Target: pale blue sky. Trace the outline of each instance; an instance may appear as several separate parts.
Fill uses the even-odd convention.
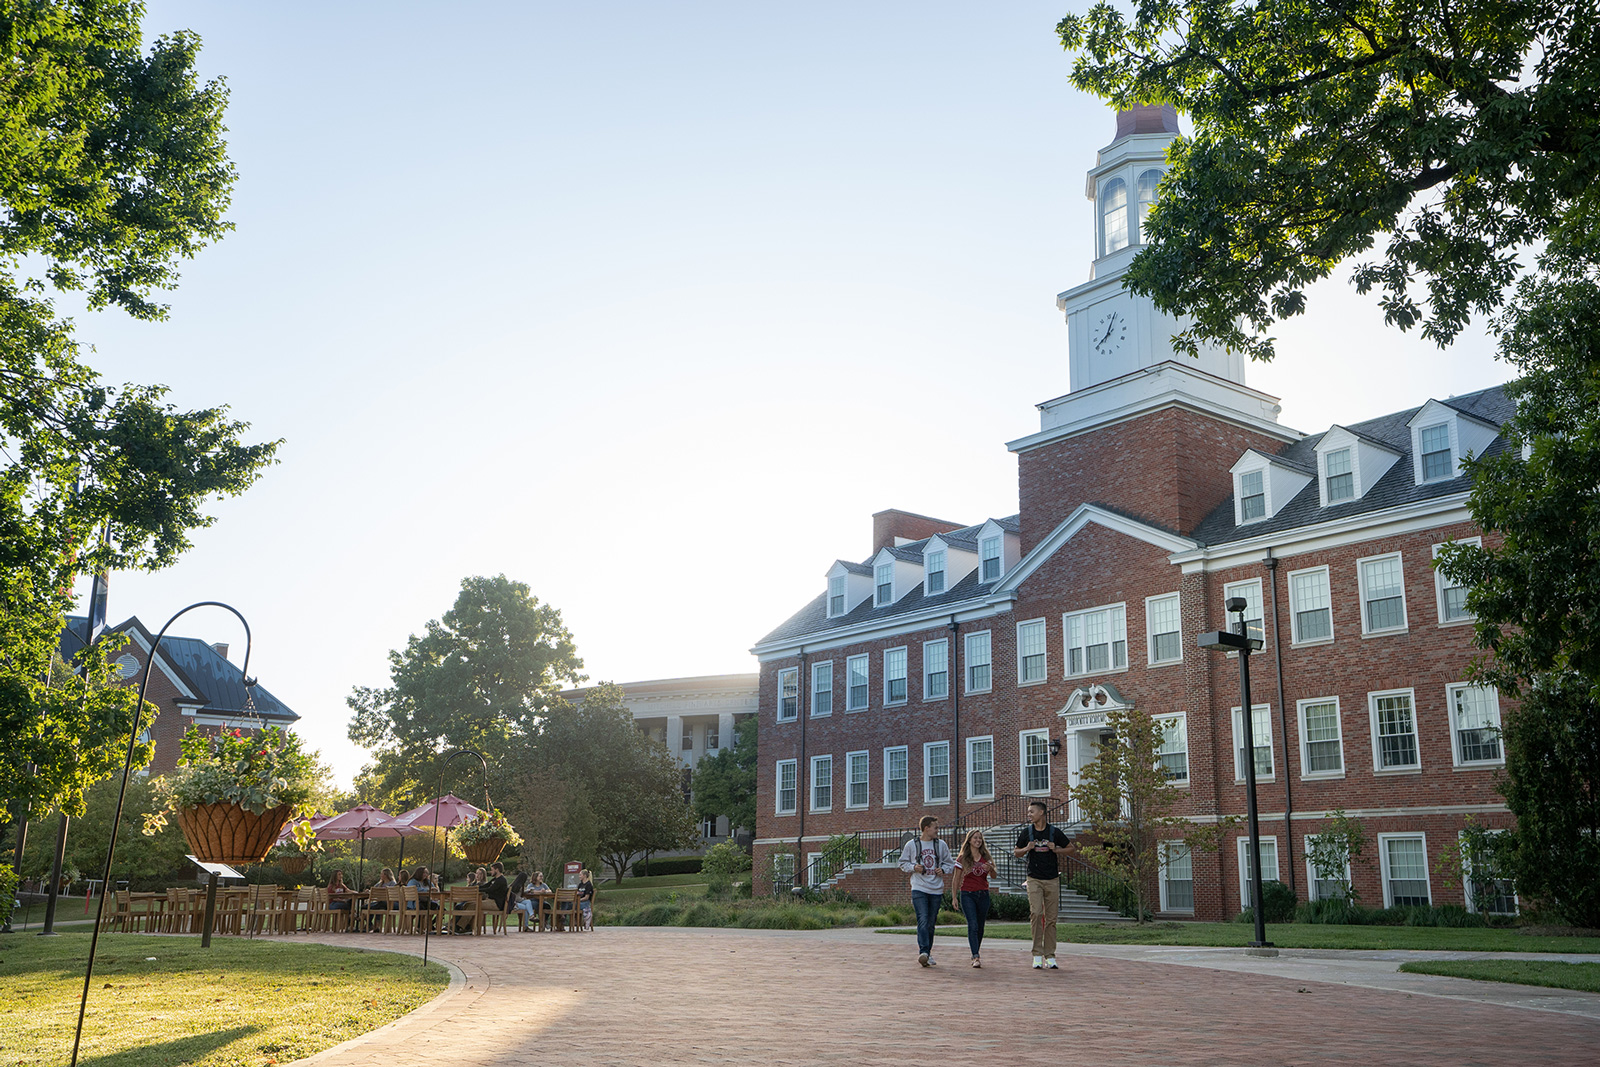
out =
[[[894,506],[969,523],[1016,510],[1015,460],[1002,443],[1038,429],[1034,403],[1067,392],[1066,334],[1053,297],[1087,278],[1091,228],[1083,174],[1114,130],[1110,111],[1074,89],[1052,27],[1071,3],[595,3],[580,4],[150,4],[147,34],[188,27],[203,36],[202,70],[228,78],[237,231],[187,265],[169,323],[140,325],[110,313],[78,316],[107,379],[169,383],[181,405],[227,403],[263,437],[286,437],[280,463],[246,496],[223,504],[179,565],[158,575],[114,575],[110,614],[158,624],[191,600],[222,598],[245,612],[257,636],[252,672],[303,716],[301,728],[347,780],[363,759],[344,737],[350,687],[386,681],[385,653],[451,606],[463,575],[507,573],[562,610],[593,678],[619,680],[755,670],[748,646],[819,591],[832,560],[868,554],[871,512]],[[1316,292],[1306,318],[1282,330],[1278,363],[1249,369],[1249,384],[1284,398],[1284,423],[1310,432],[1492,384],[1505,376],[1480,332],[1446,352],[1384,329],[1379,311],[1338,282]],[[178,630],[240,647],[231,617],[195,613]]]

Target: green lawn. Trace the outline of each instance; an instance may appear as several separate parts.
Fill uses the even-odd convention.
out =
[[[704,874],[697,873],[678,874],[641,877],[627,877],[620,884],[608,880],[598,883],[598,891],[681,886],[685,885],[704,884],[706,879]]]
[[[613,888],[609,885],[600,886],[596,892],[596,906],[604,908],[632,907],[666,898],[675,892],[680,899],[705,896],[708,887],[703,880],[696,884],[690,882],[674,883],[658,886],[647,886],[633,887],[630,879],[620,888]],[[697,875],[676,875],[661,877],[693,879],[704,877]],[[641,879],[638,881],[651,881],[654,879]]]
[[[1551,987],[1600,993],[1600,962],[1568,963],[1555,961],[1484,959],[1480,960],[1435,961],[1406,963],[1399,967],[1401,971],[1516,984]]]
[[[435,963],[424,969],[415,957],[307,944],[288,944],[221,937],[203,951],[198,938],[106,933],[100,939],[79,1060],[83,1067],[257,1067],[296,1060],[388,1023],[434,998],[448,982],[448,970]],[[56,1067],[69,1062],[89,943],[88,933],[71,932],[52,939],[17,933],[0,938],[0,1064],[6,1067]]]
[[[1323,925],[1319,924],[1281,924],[1267,926],[1268,941],[1281,948],[1388,950],[1395,949],[1533,952],[1600,952],[1600,937],[1546,937],[1522,935],[1511,929]],[[1253,927],[1243,923],[1197,923],[1159,922],[1143,926],[1103,924],[1061,924],[1056,928],[1060,942],[1099,944],[1138,944],[1182,946],[1243,947],[1253,938]],[[1032,936],[1026,923],[991,923],[987,928],[987,937],[1027,940]],[[965,937],[965,926],[940,927],[939,936]]]

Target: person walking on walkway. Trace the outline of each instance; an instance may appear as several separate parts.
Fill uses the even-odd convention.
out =
[[[919,837],[908,841],[903,848],[900,865],[901,870],[909,875],[912,899],[917,918],[918,962],[924,967],[936,966],[932,953],[935,924],[945,888],[945,876],[954,870],[954,860],[946,843],[937,837],[938,819],[932,815],[921,818]]]
[[[989,877],[996,869],[981,830],[974,829],[968,833],[954,862],[955,868],[961,872],[959,883],[960,908],[966,920],[972,968],[981,968],[980,950],[990,909]]]
[[[1029,901],[1033,943],[1032,968],[1057,969],[1056,950],[1057,944],[1056,931],[1060,900],[1060,877],[1059,856],[1065,853],[1070,842],[1063,832],[1046,821],[1046,806],[1042,801],[1034,800],[1028,805],[1032,823],[1023,827],[1012,853],[1016,858],[1026,858],[1027,866],[1026,888]]]

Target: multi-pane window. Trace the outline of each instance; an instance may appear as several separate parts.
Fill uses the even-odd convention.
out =
[[[1502,759],[1497,691],[1491,688],[1466,685],[1450,686],[1448,692],[1452,723],[1455,756],[1458,764],[1477,763],[1499,763]]]
[[[694,747],[693,726],[685,726],[681,735],[680,744],[682,751],[687,752],[692,752]]]
[[[1002,563],[1002,538],[997,536],[982,539],[980,545],[981,571],[980,580],[985,583],[998,580],[1001,575]]]
[[[776,814],[795,814],[797,805],[797,761],[792,759],[780,761],[776,764]]]
[[[885,805],[905,805],[908,800],[908,749],[902,746],[886,749],[884,755]]]
[[[1380,841],[1386,907],[1431,905],[1425,843],[1423,835],[1380,835]]]
[[[1128,220],[1128,200],[1126,183],[1120,179],[1113,179],[1105,184],[1101,197],[1103,214],[1104,254],[1108,255],[1129,245]]]
[[[812,717],[823,717],[831,715],[833,708],[833,661],[824,661],[813,664],[813,670],[810,713]]]
[[[990,736],[983,738],[969,738],[967,742],[967,767],[968,795],[969,799],[986,799],[994,796],[994,758],[993,740]]]
[[[1241,908],[1250,908],[1253,898],[1250,888],[1252,869],[1248,836],[1241,836],[1238,841],[1241,900]],[[1259,838],[1259,844],[1263,882],[1279,880],[1279,867],[1275,836],[1264,836]]]
[[[1301,700],[1298,705],[1301,719],[1302,754],[1302,776],[1338,775],[1343,773],[1342,748],[1342,732],[1338,697]]]
[[[1252,709],[1251,728],[1256,778],[1271,778],[1274,773],[1270,705],[1255,705]],[[1243,718],[1240,709],[1234,708],[1232,714],[1234,738],[1236,780],[1245,780],[1246,747]]]
[[[1500,876],[1500,872],[1492,857],[1481,857],[1480,862],[1487,863],[1486,867],[1478,868],[1463,855],[1463,878],[1466,885],[1465,899],[1468,910],[1474,912],[1482,912],[1493,915],[1515,915],[1519,911],[1514,880]],[[1464,835],[1458,835],[1458,847],[1465,844]]]
[[[1121,604],[1064,616],[1068,676],[1127,667],[1127,649],[1125,607]]]
[[[926,574],[926,592],[931,595],[944,592],[946,585],[946,567],[947,553],[943,549],[927,553],[925,560]]]
[[[720,748],[720,731],[718,723],[708,723],[705,728],[705,744],[707,751],[714,751]]]
[[[1266,512],[1264,471],[1259,470],[1241,473],[1239,479],[1240,507],[1240,518],[1242,522],[1248,522],[1265,517]]]
[[[1146,607],[1149,663],[1153,664],[1177,662],[1182,660],[1180,609],[1179,595],[1175,593],[1146,599]]]
[[[886,705],[904,703],[908,697],[907,664],[907,648],[902,647],[886,650],[884,654],[884,701]]]
[[[1362,599],[1364,630],[1369,633],[1406,628],[1406,617],[1401,554],[1396,554],[1362,560],[1360,564],[1360,584]]]
[[[1021,684],[1046,681],[1046,633],[1044,620],[1032,620],[1017,624],[1018,683]]]
[[[846,663],[848,683],[846,711],[864,710],[868,704],[869,658],[866,654],[848,657]]]
[[[831,578],[829,584],[828,614],[830,618],[846,613],[848,576],[844,575],[839,575]]]
[[[924,772],[925,802],[930,803],[942,803],[950,800],[950,787],[949,742],[936,742],[924,744]]]
[[[892,561],[877,565],[875,569],[875,606],[883,606],[892,603],[893,597],[893,582],[894,566]]]
[[[846,808],[867,808],[869,798],[870,754],[865,751],[847,753],[847,789]]]
[[[1422,477],[1425,482],[1450,477],[1453,466],[1448,423],[1434,426],[1423,428],[1418,435],[1421,458]]]
[[[1289,576],[1290,607],[1293,629],[1293,641],[1298,643],[1332,638],[1331,609],[1328,570],[1323,567],[1304,571],[1291,572]]]
[[[1374,693],[1370,695],[1375,741],[1375,765],[1378,770],[1413,768],[1420,766],[1418,739],[1412,692],[1408,690],[1390,693]]]
[[[1459,585],[1436,568],[1435,572],[1439,606],[1439,622],[1450,623],[1468,620],[1474,618],[1467,606],[1468,586]],[[1463,543],[1481,545],[1481,538],[1463,539]],[[1436,559],[1443,545],[1433,545],[1433,555]]]
[[[1051,787],[1050,771],[1049,734],[1048,730],[1026,731],[1021,735],[1023,771],[1022,782],[1023,792],[1031,794],[1048,794]]]
[[[774,883],[783,886],[792,886],[795,880],[796,868],[796,860],[793,854],[785,853],[773,854],[773,877]]]
[[[811,766],[812,773],[811,792],[811,811],[832,810],[832,755],[812,757]]]
[[[1318,839],[1315,835],[1308,835],[1305,842],[1310,900],[1323,900],[1344,899],[1348,897],[1351,883],[1348,857],[1341,868],[1333,870],[1318,870],[1310,857]]]
[[[1167,780],[1177,782],[1186,782],[1190,779],[1187,758],[1186,715],[1156,717],[1155,722],[1161,732],[1161,739],[1158,748],[1158,758]]]
[[[1327,453],[1324,457],[1326,503],[1330,504],[1350,499],[1355,496],[1351,449],[1345,448]]]
[[[927,642],[923,644],[924,699],[929,700],[945,698],[948,694],[949,683],[948,662],[948,642],[942,639],[937,641]]]
[[[779,699],[777,717],[778,721],[794,721],[798,714],[798,668],[788,668],[778,671]]]
[[[991,636],[988,630],[965,635],[966,691],[971,692],[986,691],[990,689],[992,683]]]
[[[1189,847],[1182,841],[1161,842],[1160,866],[1161,874],[1161,906],[1163,911],[1193,912],[1194,906],[1192,859]]]
[[[1260,578],[1226,584],[1224,588],[1224,601],[1235,597],[1242,598],[1246,601],[1245,617],[1247,636],[1260,640],[1265,641],[1263,598],[1262,584]],[[1232,629],[1235,616],[1230,614],[1228,618],[1228,629]]]
[[[1146,228],[1146,222],[1150,210],[1157,198],[1157,190],[1161,176],[1160,170],[1147,170],[1141,174],[1138,181],[1137,208],[1138,234],[1136,239],[1141,242],[1148,243]]]

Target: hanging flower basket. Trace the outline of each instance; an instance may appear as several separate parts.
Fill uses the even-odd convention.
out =
[[[522,844],[522,839],[511,826],[503,813],[496,808],[480,812],[450,831],[449,843],[472,863],[483,864],[495,861],[506,846],[517,846]]]
[[[298,875],[309,866],[309,857],[304,855],[286,855],[279,860],[278,864],[285,874],[291,876]]]
[[[496,861],[507,843],[507,839],[503,837],[487,837],[462,846],[467,860],[475,864],[485,864]]]
[[[194,855],[203,861],[233,866],[259,863],[272,848],[292,812],[291,804],[280,805],[259,814],[233,803],[211,803],[180,808],[177,813],[178,823]]]

